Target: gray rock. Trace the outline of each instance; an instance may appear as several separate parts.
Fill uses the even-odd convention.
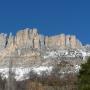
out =
[[[40,45],[41,49],[45,48],[45,39],[44,35],[39,35],[40,39]]]

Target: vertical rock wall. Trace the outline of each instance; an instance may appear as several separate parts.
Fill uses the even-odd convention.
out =
[[[10,34],[7,38],[7,35],[2,33],[0,35],[0,50],[1,50],[12,45],[13,46],[15,45],[17,47],[32,48],[38,49],[49,48],[59,48],[63,49],[70,48],[77,49],[75,48],[80,48],[82,47],[82,43],[77,39],[76,40],[76,36],[72,35],[71,36],[69,35],[62,34],[54,36],[50,36],[50,37],[42,35],[39,34],[37,29],[36,28],[32,29],[26,28],[26,29],[18,31],[15,37],[10,33]]]

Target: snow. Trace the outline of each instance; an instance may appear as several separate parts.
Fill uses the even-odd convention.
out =
[[[37,74],[41,75],[39,74],[43,71],[51,72],[53,67],[51,66],[49,67],[41,66],[37,68],[33,68],[33,72],[34,70]]]
[[[54,51],[50,51],[52,52],[47,52],[45,56],[44,55],[44,59],[51,57],[54,57],[52,58],[57,57],[56,55],[58,54]]]
[[[45,56],[44,54],[44,59],[51,58],[49,57],[54,58],[55,58],[59,56],[67,55],[68,52],[65,50],[61,50],[53,51],[54,50],[46,52]]]
[[[46,67],[48,66],[40,66],[38,67],[30,67],[26,68],[22,67],[16,68],[12,68],[12,72],[16,73],[15,74],[15,78],[17,81],[21,81],[29,78],[29,74],[31,70],[32,70],[38,74],[38,75],[42,74],[43,71],[49,72],[48,73],[52,71],[52,66]],[[7,78],[8,78],[9,73],[9,69],[7,68],[0,68],[0,72],[2,79]]]
[[[43,55],[44,59],[53,58],[65,56],[66,57],[80,57],[78,56],[83,57],[83,59],[84,61],[86,56],[90,56],[90,52],[86,52],[86,51],[79,49],[77,50],[70,50],[72,51],[66,50],[59,50],[53,51],[55,50],[49,51],[48,50],[44,56]]]
[[[78,72],[80,70],[80,66],[78,65],[73,66],[75,67],[75,72]]]

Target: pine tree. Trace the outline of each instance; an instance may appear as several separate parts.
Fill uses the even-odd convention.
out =
[[[79,90],[90,90],[90,57],[89,57],[86,63],[82,64],[81,67],[80,71],[79,72],[78,78],[79,88],[78,86]]]

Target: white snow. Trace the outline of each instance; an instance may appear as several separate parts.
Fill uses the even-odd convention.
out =
[[[34,71],[38,74],[40,75],[42,71],[51,72],[52,70],[52,66],[48,67],[43,66],[39,66],[41,67],[33,68],[33,72]]]
[[[42,74],[43,71],[45,71],[49,73],[52,71],[52,67],[50,66],[51,67],[44,66],[41,66],[37,67],[30,67],[26,68],[22,67],[16,68],[12,68],[12,70],[15,74],[15,78],[17,81],[21,81],[29,78],[29,74],[31,70],[32,70],[38,74],[38,75]],[[9,73],[9,69],[7,68],[0,68],[0,73],[2,78],[5,79],[3,78],[8,78]]]
[[[80,66],[78,65],[73,66],[75,67],[75,72],[78,72],[80,70]]]
[[[79,49],[77,50],[71,50],[73,51],[66,50],[62,50],[52,51],[54,50],[50,51],[47,51],[45,55],[44,56],[43,55],[44,59],[52,58],[61,57],[59,56],[72,57],[77,57],[78,56],[83,57],[83,59],[84,61],[86,56],[90,56],[90,52],[87,52],[83,50]]]

